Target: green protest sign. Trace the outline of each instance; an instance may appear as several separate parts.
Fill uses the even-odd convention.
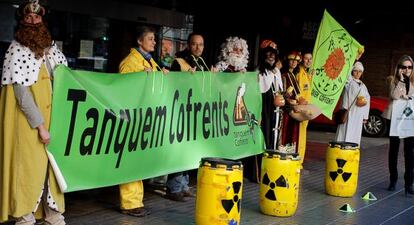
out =
[[[313,63],[312,67],[314,71],[314,75],[312,81],[312,95],[311,102],[320,108],[323,114],[329,118],[332,118],[332,113],[335,107],[350,73],[354,62],[358,54],[363,53],[363,46],[356,41],[329,13],[325,10],[319,29],[313,52]]]
[[[257,123],[261,116],[261,98],[255,73],[219,73],[215,74],[198,72],[193,75],[189,73],[171,72],[167,75],[157,72],[153,73],[109,74],[84,71],[73,71],[64,66],[59,66],[55,71],[51,128],[51,142],[47,148],[53,155],[68,186],[65,192],[108,186],[157,176],[174,172],[197,168],[201,157],[218,157],[236,159],[261,153],[263,148],[263,136]]]

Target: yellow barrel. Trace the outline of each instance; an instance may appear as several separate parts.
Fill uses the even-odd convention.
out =
[[[239,161],[217,158],[202,158],[199,169],[198,168],[197,185],[196,205],[195,216],[197,225],[223,225],[240,224],[240,217],[242,193],[243,170],[242,163]]]
[[[360,155],[358,144],[354,143],[346,142],[330,142],[328,148],[326,152],[326,164],[325,181],[325,185],[326,193],[330,195],[344,197],[351,197],[355,194],[357,186],[359,165]]]
[[[281,217],[288,217],[294,215],[297,209],[300,173],[301,161],[297,154],[288,154],[272,151],[266,151],[262,157],[261,172],[261,181],[259,193],[259,204],[262,213],[269,215]]]

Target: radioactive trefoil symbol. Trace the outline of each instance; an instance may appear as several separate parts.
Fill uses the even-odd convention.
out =
[[[352,174],[353,173],[345,172],[343,171],[343,167],[344,167],[347,161],[343,159],[336,159],[336,161],[338,168],[336,171],[331,171],[329,174],[332,180],[335,181],[340,174],[344,182],[347,182],[351,176]]]
[[[270,189],[269,189],[265,195],[265,198],[269,199],[267,200],[275,201],[277,200],[276,196],[275,191],[274,189],[277,187],[288,188],[289,186],[286,180],[282,174],[277,180],[273,181],[275,182],[271,181],[270,180],[267,173],[265,173],[262,180],[262,184],[269,186]]]
[[[242,183],[240,182],[233,182],[232,185],[232,187],[234,195],[232,199],[227,199],[221,200],[222,205],[224,209],[227,213],[231,213],[230,212],[234,206],[235,205],[237,205],[238,212],[240,213],[240,208],[241,202],[239,197],[239,193],[241,188]]]
[[[413,112],[413,111],[410,107],[406,107],[403,112],[403,113],[406,117],[410,116]]]

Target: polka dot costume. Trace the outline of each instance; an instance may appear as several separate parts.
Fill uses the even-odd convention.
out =
[[[58,207],[56,203],[51,194],[50,185],[49,186],[49,181],[48,179],[48,184],[47,186],[42,188],[42,190],[35,207],[33,211],[33,213],[36,212],[38,207],[42,200],[47,202],[47,206],[52,209],[56,211],[59,211]],[[46,187],[47,189],[46,196],[44,196],[44,193]]]
[[[51,67],[52,69],[59,64],[67,65],[66,59],[62,52],[58,49],[55,43],[50,48],[47,55],[39,59],[35,59],[35,54],[28,48],[22,45],[18,42],[14,40],[9,47],[7,51],[4,59],[3,70],[3,74],[1,78],[1,84],[4,85],[15,84],[19,84],[25,86],[30,86],[37,82],[38,74],[41,66],[45,61],[47,56]]]

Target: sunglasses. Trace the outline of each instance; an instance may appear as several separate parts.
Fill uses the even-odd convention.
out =
[[[403,69],[413,69],[413,66],[407,66],[399,65],[398,68]]]

